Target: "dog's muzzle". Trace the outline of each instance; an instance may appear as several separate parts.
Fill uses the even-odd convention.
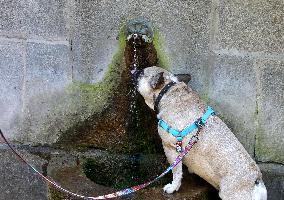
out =
[[[142,69],[143,70],[137,69],[136,70],[132,70],[131,72],[132,76],[132,78],[134,81],[135,85],[137,85],[138,80],[140,76],[144,74],[144,70]]]

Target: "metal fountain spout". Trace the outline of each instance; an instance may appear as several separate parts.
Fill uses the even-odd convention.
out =
[[[154,36],[152,23],[147,19],[143,17],[139,17],[128,21],[126,29],[127,40],[129,40],[133,37],[135,37],[134,39],[138,38],[140,36],[145,41],[143,42],[151,43],[153,40],[153,36]]]

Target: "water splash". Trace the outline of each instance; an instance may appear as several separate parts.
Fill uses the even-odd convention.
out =
[[[133,75],[132,77],[132,87],[130,88],[130,92],[129,92],[131,100],[130,101],[130,109],[129,111],[137,117],[138,111],[136,108],[136,101],[137,93],[136,84],[137,84],[135,79]],[[136,33],[131,35],[131,38],[133,38],[133,43],[132,41],[133,47],[133,63],[130,70],[131,70],[131,74],[135,74],[134,73],[139,67],[139,63],[137,51],[137,42],[136,42],[138,38],[138,33],[137,35]]]

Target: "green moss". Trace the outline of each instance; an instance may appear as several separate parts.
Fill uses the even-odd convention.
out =
[[[254,115],[255,120],[257,123],[257,125],[255,133],[255,137],[254,152],[255,159],[258,161],[262,159],[258,158],[263,156],[268,157],[271,155],[271,149],[267,148],[267,146],[263,146],[264,143],[265,145],[265,140],[262,136],[264,135],[265,130],[263,129],[259,120],[260,108],[258,102],[259,101],[256,101],[256,105]]]
[[[95,84],[90,84],[78,82],[74,82],[67,86],[64,91],[47,95],[45,101],[49,103],[48,108],[50,109],[48,113],[43,115],[36,115],[40,117],[38,126],[34,130],[30,130],[30,125],[35,122],[27,121],[23,129],[26,133],[25,138],[18,138],[23,141],[32,141],[40,143],[40,144],[45,143],[51,144],[56,142],[61,135],[67,134],[71,127],[85,120],[94,114],[99,113],[110,104],[110,100],[113,95],[113,90],[118,86],[116,85],[121,78],[122,71],[125,69],[124,58],[124,51],[126,43],[123,28],[122,26],[119,36],[119,46],[110,63],[103,79],[99,82]],[[35,131],[38,134],[34,134]]]
[[[153,43],[157,53],[158,61],[158,66],[159,66],[167,70],[170,68],[170,60],[168,56],[166,54],[165,50],[163,46],[165,43],[164,39],[158,31],[159,30],[154,30],[154,34]]]
[[[262,145],[266,143],[265,138],[262,137],[263,134],[264,136],[264,131],[261,127],[260,125],[259,125],[256,130],[255,141],[255,154],[256,160],[261,161],[259,160],[264,161],[259,158],[260,157],[271,157],[271,154],[274,154],[272,153],[270,148],[266,148],[268,147],[264,145]]]
[[[108,67],[108,70],[105,75],[103,79],[99,82],[95,84],[92,84],[77,82],[72,83],[67,89],[68,93],[74,97],[75,93],[78,98],[72,98],[73,100],[71,107],[77,107],[79,102],[79,105],[83,105],[85,107],[84,110],[88,110],[92,112],[101,111],[108,103],[113,94],[113,91],[116,87],[121,77],[122,72],[124,69],[123,64],[123,55],[126,43],[123,28],[122,28],[119,35],[119,47],[117,52],[114,56],[111,63]]]

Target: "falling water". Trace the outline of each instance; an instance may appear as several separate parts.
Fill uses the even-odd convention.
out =
[[[133,75],[132,77],[132,87],[130,89],[130,98],[131,96],[130,105],[130,110],[129,110],[132,114],[137,115],[138,110],[134,108],[136,108],[136,100],[137,95],[136,82],[134,79]],[[131,73],[137,70],[139,66],[139,62],[137,52],[137,45],[136,41],[138,37],[138,34],[132,34],[133,42],[132,41],[133,47],[133,63],[130,70],[131,70]]]

